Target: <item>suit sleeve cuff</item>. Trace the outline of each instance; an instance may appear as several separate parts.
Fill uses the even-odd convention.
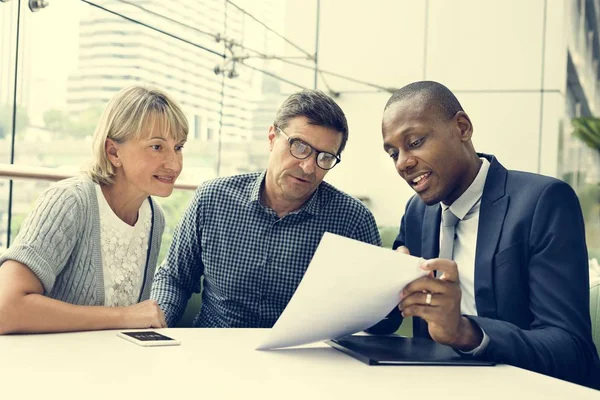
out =
[[[489,344],[490,340],[489,336],[488,336],[483,328],[481,328],[477,323],[477,325],[481,330],[483,334],[483,338],[479,346],[474,349],[470,351],[464,351],[458,350],[459,353],[465,355],[469,355],[474,357],[478,357],[483,355]]]

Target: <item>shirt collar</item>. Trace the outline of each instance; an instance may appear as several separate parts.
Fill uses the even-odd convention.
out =
[[[453,214],[457,216],[460,220],[464,219],[468,212],[475,206],[482,196],[485,183],[489,169],[490,163],[486,158],[480,158],[482,162],[478,173],[474,180],[464,193],[456,200],[452,204],[449,208]],[[442,209],[444,210],[448,208],[448,206],[442,203]]]
[[[304,212],[308,214],[314,215],[318,215],[320,207],[318,199],[319,199],[319,194],[322,182],[317,188],[308,201],[303,204],[303,206],[298,210],[294,213],[299,213]]]
[[[314,215],[318,215],[320,209],[319,200],[319,196],[320,188],[324,183],[322,182],[317,188],[309,200],[305,202],[301,208],[290,213],[289,215],[297,214],[306,213]],[[263,183],[266,177],[266,170],[258,175],[252,186],[248,203],[250,205],[255,204],[267,210],[268,208],[260,202],[260,198],[261,188],[263,187]]]
[[[264,180],[266,175],[266,170],[264,171],[258,175],[256,179],[252,185],[250,195],[248,201],[249,199],[249,204],[257,203],[260,204],[260,191]]]

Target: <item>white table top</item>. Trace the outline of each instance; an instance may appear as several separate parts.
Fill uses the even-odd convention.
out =
[[[268,331],[257,329],[164,329],[158,331],[183,342],[180,346],[142,347],[117,337],[115,331],[36,335],[0,336],[0,399],[141,399],[189,398],[213,400],[220,399],[385,399],[419,399],[432,400],[457,398],[486,400],[493,399],[600,399],[600,392],[510,366],[500,365],[493,367],[369,366],[321,343],[293,349],[270,351],[254,351]]]

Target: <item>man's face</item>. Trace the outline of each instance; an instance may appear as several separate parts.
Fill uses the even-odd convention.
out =
[[[282,135],[278,133],[272,125],[269,131],[270,155],[268,165],[268,172],[267,177],[270,181],[266,186],[268,190],[272,189],[275,193],[268,194],[278,198],[283,198],[289,201],[307,201],[322,181],[328,171],[317,166],[316,161],[317,151],[323,151],[337,154],[342,140],[342,134],[331,129],[320,126],[309,124],[306,117],[297,117],[290,120],[283,130],[291,139],[296,138],[313,147],[314,151],[307,159],[298,159],[291,155],[289,141]]]
[[[414,98],[409,98],[393,104],[385,111],[382,126],[385,151],[390,155],[400,176],[407,182],[426,204],[431,205],[442,201],[446,204],[452,204],[469,186],[468,164],[473,150],[469,146],[472,129],[471,123],[464,112],[460,112],[450,120],[446,118],[434,108]]]

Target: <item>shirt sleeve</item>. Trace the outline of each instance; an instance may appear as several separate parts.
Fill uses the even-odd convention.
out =
[[[480,327],[478,328],[482,330],[483,336],[482,341],[479,346],[474,349],[470,351],[460,351],[459,349],[459,353],[466,355],[470,355],[474,357],[484,356],[483,355],[489,344],[490,340],[490,339],[485,330]]]
[[[32,211],[24,221],[14,243],[0,258],[0,266],[4,261],[11,260],[17,261],[27,266],[37,277],[41,281],[45,294],[49,293],[53,288],[57,277],[63,270],[72,252],[79,234],[81,215],[81,205],[67,187],[52,187],[43,193],[38,200]]]
[[[204,269],[201,258],[201,234],[203,225],[202,194],[202,188],[199,188],[175,230],[172,242],[165,258],[154,279],[150,297],[156,300],[165,315],[167,324],[170,328],[177,323],[184,311],[192,292],[199,293],[201,289],[200,280]]]
[[[380,234],[374,217],[370,211],[365,208],[364,212],[355,228],[350,237],[360,241],[378,246],[382,245]]]

